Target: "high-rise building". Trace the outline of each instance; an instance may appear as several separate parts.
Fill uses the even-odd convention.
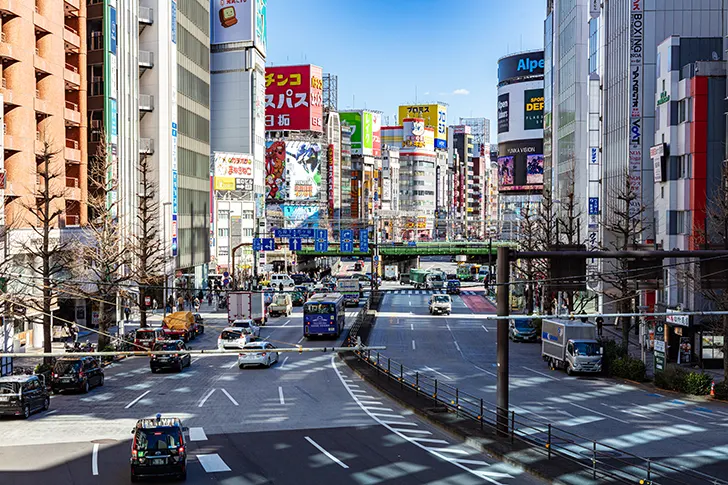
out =
[[[490,143],[490,120],[486,118],[475,118],[471,117],[465,118],[461,117],[459,123],[461,125],[466,125],[471,127],[471,135],[473,136],[474,152],[475,156],[482,156],[484,153],[485,145]]]
[[[448,150],[451,154],[451,158],[455,161],[453,173],[453,202],[454,206],[450,216],[455,230],[455,236],[459,235],[465,238],[473,237],[474,230],[475,218],[471,204],[474,191],[474,150],[473,139],[470,125],[456,125],[449,128]]]

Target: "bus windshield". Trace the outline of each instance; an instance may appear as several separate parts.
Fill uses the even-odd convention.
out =
[[[334,304],[328,303],[307,303],[304,308],[304,314],[330,314],[334,312]]]

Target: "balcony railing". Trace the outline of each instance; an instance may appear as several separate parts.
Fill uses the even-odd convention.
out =
[[[67,148],[76,149],[80,148],[79,147],[79,145],[78,141],[70,139],[66,139],[65,142]]]
[[[79,108],[77,104],[70,101],[65,101],[65,105],[66,109],[67,109],[78,112],[79,110]]]
[[[79,188],[79,179],[74,177],[66,177],[66,187],[69,188]]]
[[[75,73],[77,73],[79,72],[77,67],[72,65],[68,63],[65,63],[65,68]]]
[[[76,215],[67,215],[65,216],[66,226],[76,226],[80,225],[80,216]]]
[[[154,53],[150,51],[144,51],[140,50],[138,60],[139,58],[139,66],[143,68],[152,68],[154,65]]]

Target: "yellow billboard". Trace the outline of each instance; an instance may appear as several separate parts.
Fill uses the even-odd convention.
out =
[[[405,118],[423,118],[425,121],[425,125],[434,129],[435,139],[435,148],[447,149],[447,106],[439,104],[428,104],[424,105],[399,105],[398,118],[400,126]]]

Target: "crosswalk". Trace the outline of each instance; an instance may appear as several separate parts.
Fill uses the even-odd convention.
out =
[[[424,290],[414,290],[401,289],[397,290],[384,291],[388,294],[393,295],[425,295],[440,294],[444,294],[447,292],[444,290],[436,290],[432,289]],[[482,290],[481,292],[470,290],[461,290],[460,295],[464,296],[483,295]]]

